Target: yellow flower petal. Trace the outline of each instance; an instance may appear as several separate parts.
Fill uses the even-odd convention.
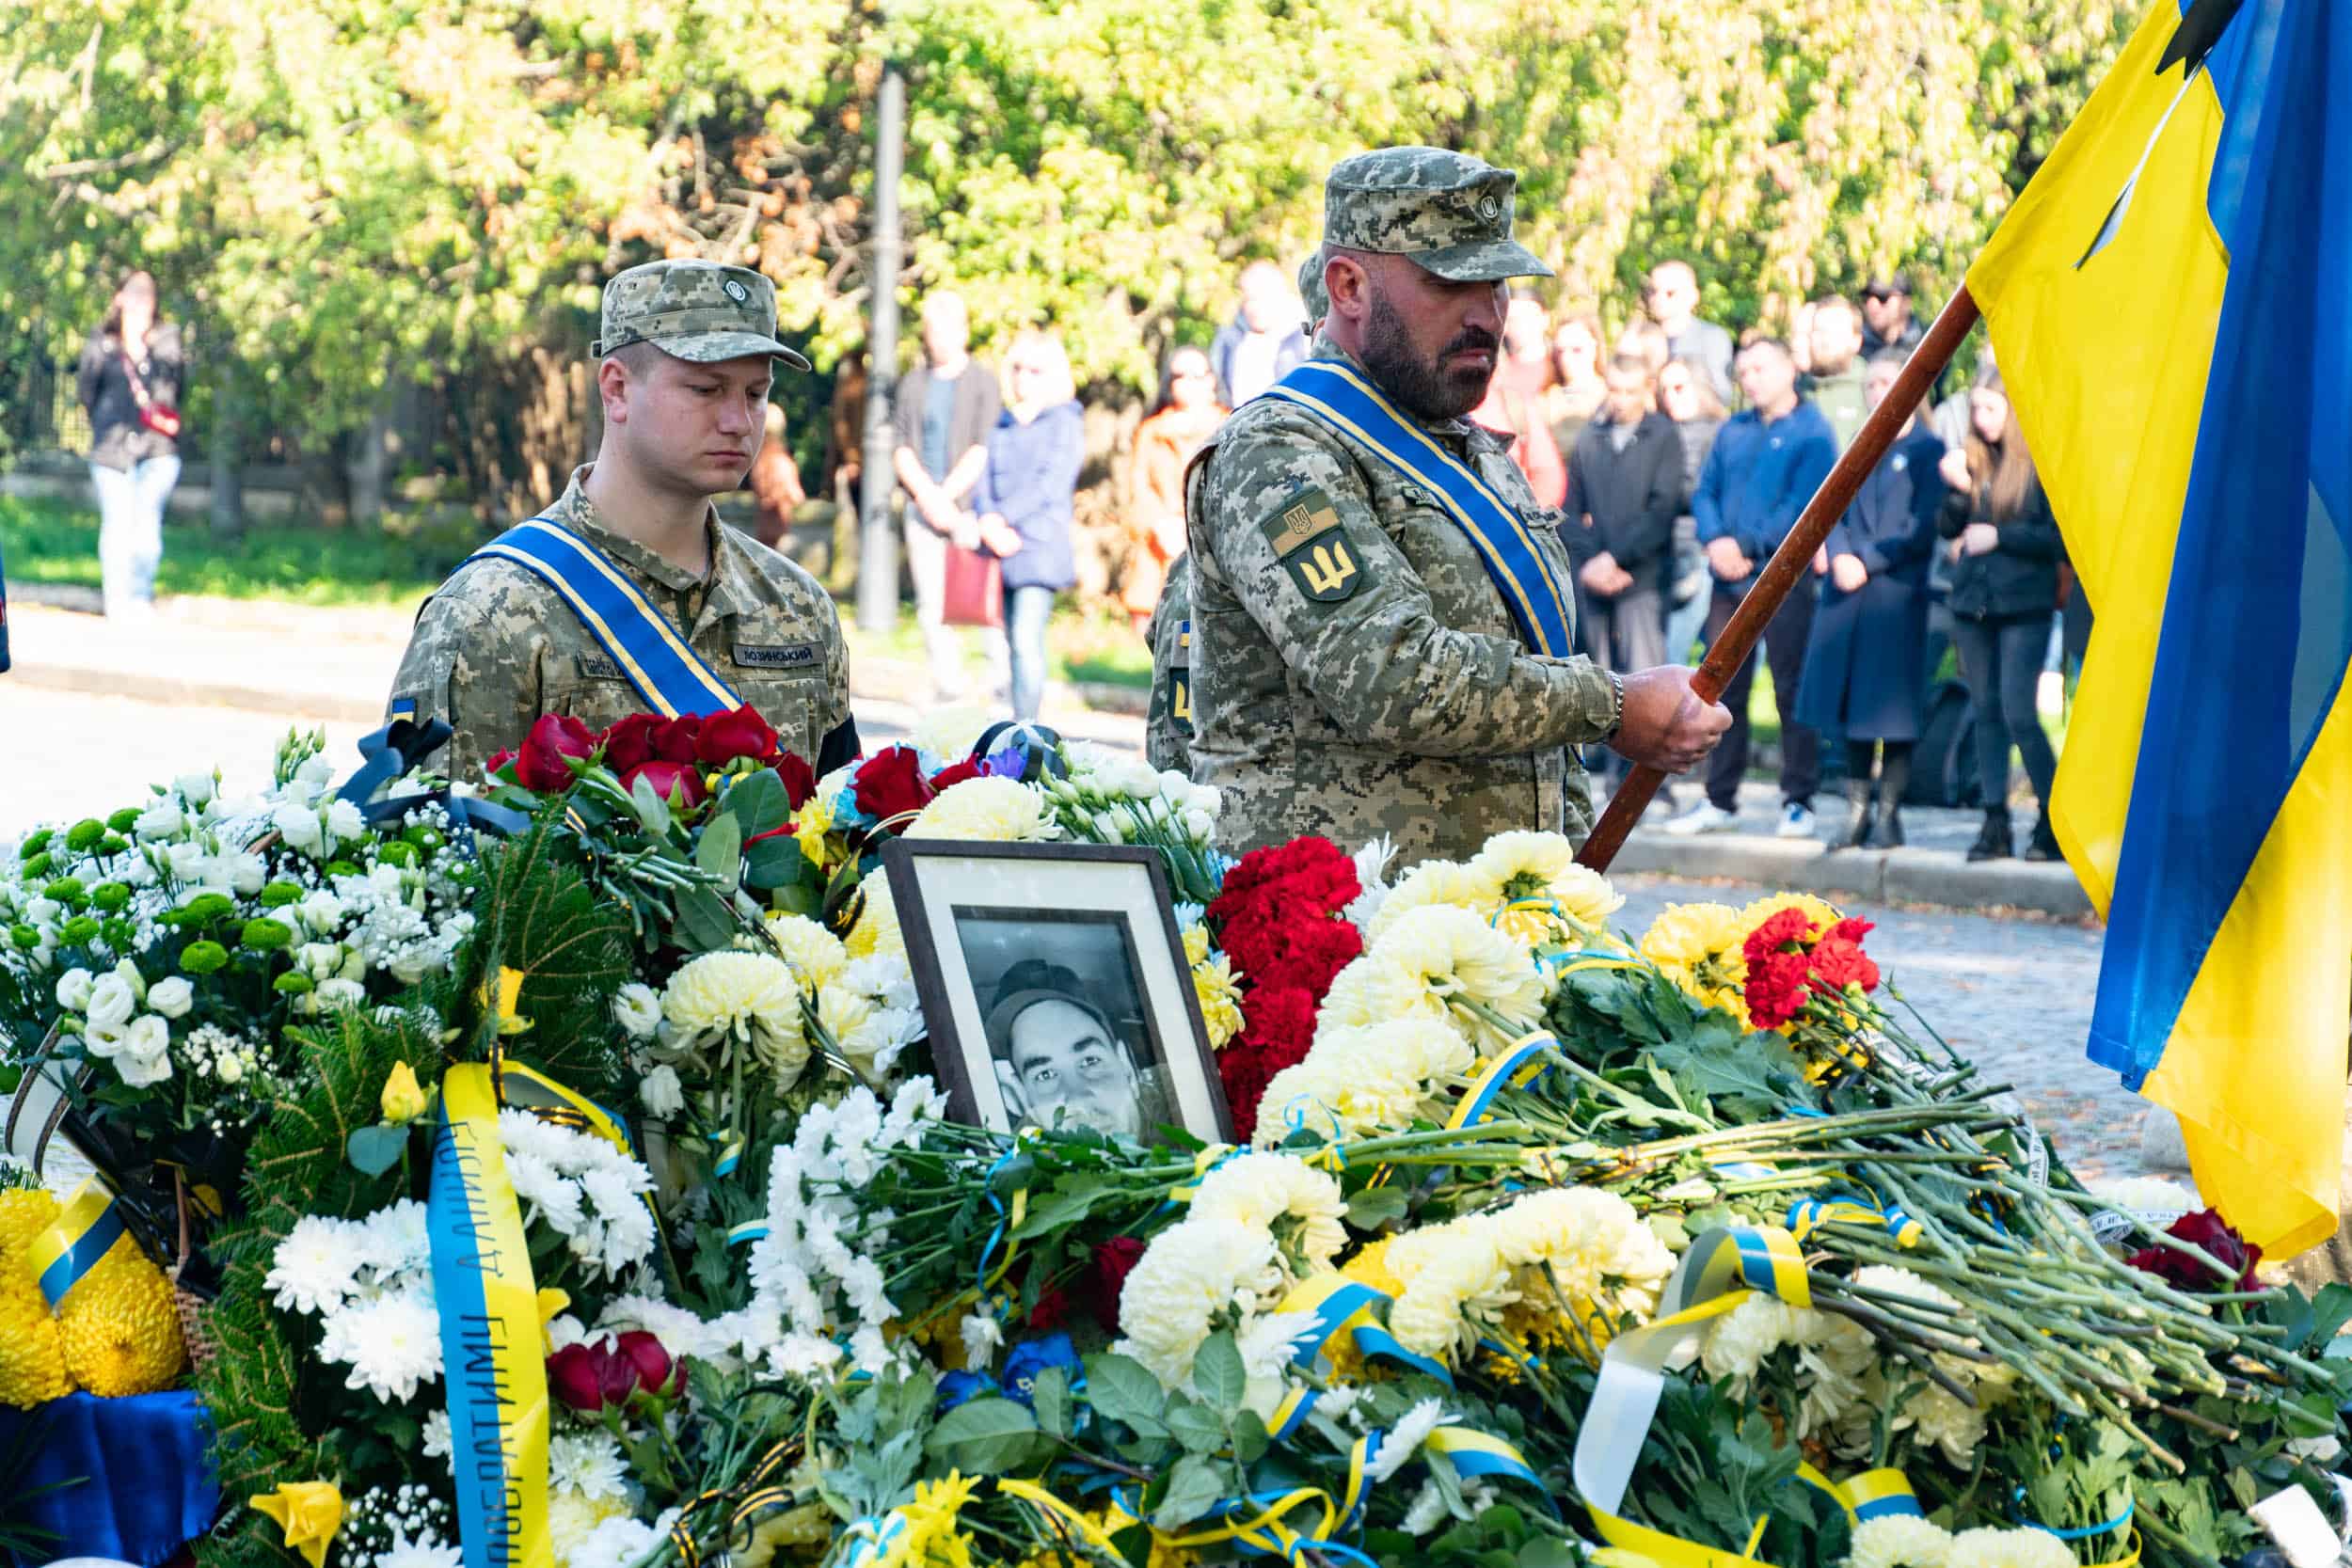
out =
[[[273,1494],[248,1497],[249,1505],[281,1526],[286,1547],[298,1552],[315,1568],[323,1568],[327,1548],[341,1526],[344,1503],[336,1485],[326,1481],[282,1483]]]

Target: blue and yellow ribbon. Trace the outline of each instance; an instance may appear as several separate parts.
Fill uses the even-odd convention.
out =
[[[1924,1226],[1899,1206],[1883,1207],[1872,1200],[1840,1192],[1822,1198],[1798,1199],[1788,1209],[1785,1223],[1800,1243],[1824,1224],[1840,1223],[1879,1226],[1890,1231],[1899,1247],[1915,1247],[1924,1235]]]
[[[1301,1282],[1283,1299],[1279,1311],[1313,1313],[1315,1321],[1312,1330],[1300,1338],[1292,1364],[1328,1376],[1332,1347],[1343,1338],[1366,1359],[1381,1360],[1422,1373],[1451,1386],[1452,1372],[1441,1363],[1405,1349],[1387,1329],[1380,1313],[1391,1304],[1391,1298],[1375,1287],[1336,1274],[1324,1274]]]
[[[1548,1031],[1535,1031],[1522,1037],[1504,1052],[1491,1060],[1473,1081],[1447,1123],[1450,1130],[1462,1130],[1485,1121],[1491,1113],[1494,1101],[1506,1089],[1525,1087],[1542,1076],[1551,1064],[1547,1058],[1558,1049],[1556,1038]]]
[[[29,1251],[30,1266],[50,1307],[55,1309],[125,1232],[124,1221],[110,1191],[96,1175],[85,1178],[61,1206],[57,1218],[33,1240]]]

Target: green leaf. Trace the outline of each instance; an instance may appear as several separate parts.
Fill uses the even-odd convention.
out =
[[[1757,1034],[1741,1037],[1727,1029],[1708,1031],[1658,1045],[1650,1055],[1655,1064],[1693,1084],[1700,1093],[1760,1114],[1778,1114],[1788,1096],[1787,1084],[1801,1081],[1801,1068],[1790,1047],[1776,1034]]]
[[[1039,1427],[1031,1412],[1009,1399],[984,1396],[958,1407],[933,1426],[924,1449],[933,1458],[970,1475],[997,1475],[1018,1467],[1034,1449]]]
[[[1154,1431],[1165,1430],[1161,1416],[1168,1401],[1156,1377],[1139,1363],[1125,1355],[1104,1353],[1087,1358],[1087,1395],[1089,1402],[1100,1415],[1140,1428],[1148,1422]]]
[[[675,901],[677,935],[697,952],[716,952],[729,947],[738,929],[729,913],[727,905],[715,894],[706,889],[693,889],[680,894]]]
[[[1230,1425],[1235,1459],[1245,1466],[1253,1465],[1265,1454],[1271,1444],[1271,1438],[1263,1421],[1254,1410],[1245,1405],[1235,1412]]]
[[[1223,1410],[1239,1409],[1247,1393],[1248,1378],[1245,1365],[1232,1333],[1222,1332],[1211,1336],[1197,1354],[1193,1370],[1193,1383],[1200,1397],[1216,1409]]]
[[[1077,1174],[1061,1178],[1042,1200],[1032,1200],[1022,1223],[1012,1230],[1013,1239],[1025,1241],[1063,1230],[1079,1223],[1097,1205],[1120,1196],[1120,1190],[1094,1174]]]
[[[2324,1348],[2335,1339],[2348,1322],[2352,1322],[2352,1288],[2340,1283],[2329,1283],[2319,1290],[2313,1300],[2313,1322],[2308,1342]]]
[[[1068,1441],[1073,1432],[1068,1374],[1061,1367],[1051,1367],[1038,1374],[1031,1385],[1031,1402],[1039,1428],[1049,1436]]]
[[[1225,1422],[1220,1413],[1207,1404],[1179,1399],[1171,1402],[1166,1417],[1167,1428],[1178,1443],[1190,1453],[1212,1454],[1224,1448],[1227,1442]]]
[[[1409,1196],[1402,1183],[1392,1181],[1385,1186],[1362,1188],[1347,1199],[1346,1220],[1358,1229],[1369,1232],[1377,1230],[1402,1218],[1408,1208]]]
[[[743,831],[733,814],[722,813],[703,828],[696,846],[696,863],[718,881],[730,894],[739,884]]]
[[[672,814],[666,802],[658,795],[647,778],[641,772],[630,790],[630,799],[641,824],[649,835],[659,838],[667,838],[673,823]]]
[[[353,1167],[369,1177],[380,1176],[399,1164],[408,1145],[408,1128],[384,1123],[356,1129],[347,1141],[347,1156]]]
[[[797,837],[787,834],[750,843],[745,850],[743,879],[746,885],[777,891],[776,904],[785,912],[812,916],[820,904],[819,891],[802,885],[798,879],[800,869],[807,863]]]
[[[791,815],[787,795],[777,773],[771,768],[753,773],[733,783],[723,799],[725,812],[739,824],[741,835],[747,840],[784,825]]]
[[[1175,1529],[1200,1517],[1226,1495],[1227,1467],[1198,1455],[1186,1454],[1170,1471],[1167,1486],[1150,1522],[1162,1530]]]

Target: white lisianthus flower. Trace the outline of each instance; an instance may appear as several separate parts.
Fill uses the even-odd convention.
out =
[[[167,797],[140,812],[134,824],[134,833],[141,841],[151,841],[172,837],[185,830],[185,817],[181,806]]]
[[[120,1029],[128,1024],[137,1006],[138,997],[134,988],[118,974],[111,972],[93,982],[85,1011],[89,1029]]]
[[[322,936],[337,928],[343,920],[345,911],[342,900],[331,891],[322,889],[307,895],[294,908],[298,911],[301,922],[312,934]]]
[[[326,816],[326,827],[336,839],[346,841],[358,839],[366,833],[366,822],[363,815],[358,806],[352,802],[339,799],[328,806]]]
[[[178,841],[162,846],[165,870],[175,884],[185,884],[202,881],[213,858],[207,854],[202,845],[189,842]]]
[[[163,1018],[175,1020],[185,1016],[193,1004],[193,985],[185,977],[174,975],[158,982],[150,988],[147,1001],[150,1007]]]
[[[612,1006],[616,1021],[631,1038],[641,1040],[653,1038],[658,1030],[661,1016],[660,997],[649,987],[640,982],[631,982],[620,988]]]
[[[333,764],[322,754],[315,753],[297,766],[294,776],[297,781],[321,788],[332,780],[334,773]]]
[[[647,1113],[658,1117],[669,1117],[682,1110],[685,1102],[679,1077],[673,1067],[665,1064],[656,1067],[640,1081],[640,1100]]]
[[[364,1006],[366,999],[365,988],[360,982],[338,977],[321,982],[313,993],[319,1009],[345,1009]]]
[[[316,857],[325,848],[325,832],[318,812],[308,807],[287,804],[278,808],[272,815],[272,824],[287,847],[300,853]]]
[[[234,1054],[224,1054],[215,1061],[214,1070],[218,1079],[225,1084],[234,1085],[242,1080],[245,1070],[242,1059]]]
[[[189,807],[200,808],[210,803],[217,795],[217,779],[215,773],[191,773],[179,776],[173,781],[172,789]]]
[[[59,1007],[77,1012],[87,1011],[92,999],[94,981],[91,972],[85,968],[76,967],[67,971],[57,981],[55,990],[55,998]]]

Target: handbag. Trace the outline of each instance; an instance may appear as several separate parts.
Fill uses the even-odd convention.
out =
[[[977,550],[963,548],[951,543],[946,547],[941,617],[945,625],[1000,628],[1003,624],[1003,597],[1001,563],[997,558]]]
[[[131,392],[137,406],[140,421],[145,428],[168,438],[177,439],[181,432],[183,420],[175,405],[151,398],[126,350],[122,356],[122,361]]]

